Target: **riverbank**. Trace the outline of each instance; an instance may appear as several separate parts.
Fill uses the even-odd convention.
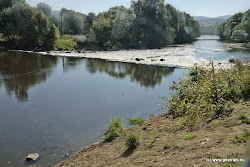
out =
[[[245,116],[250,117],[250,102],[243,102],[243,103],[235,105],[232,113],[228,115],[212,121],[208,123],[204,123],[197,125],[191,129],[172,131],[171,125],[175,124],[175,119],[165,115],[153,116],[143,124],[143,125],[126,129],[122,136],[118,137],[110,143],[104,143],[100,142],[89,146],[81,150],[73,155],[68,159],[56,166],[59,167],[95,166],[165,166],[191,166],[206,166],[241,165],[244,163],[236,162],[206,162],[208,161],[218,159],[218,160],[222,159],[230,161],[230,158],[247,160],[250,155],[246,154],[247,143],[235,142],[236,136],[241,136],[245,130],[250,130],[249,124],[244,123],[238,119],[239,114],[245,114]],[[134,151],[126,152],[125,137],[130,133],[139,135],[140,140],[140,144]],[[183,139],[189,132],[193,133],[195,137],[188,140]]]

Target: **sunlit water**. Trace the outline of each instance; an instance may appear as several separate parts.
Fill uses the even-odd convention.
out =
[[[16,166],[50,166],[57,163],[66,158],[64,154],[69,153],[70,155],[86,145],[100,140],[107,128],[108,123],[110,119],[117,116],[121,116],[126,125],[127,118],[138,117],[149,118],[151,114],[158,114],[163,111],[158,111],[159,96],[169,96],[169,87],[173,81],[177,81],[179,77],[183,77],[182,73],[188,73],[184,69],[132,64],[128,63],[108,62],[103,60],[79,58],[68,58],[45,56],[34,54],[7,52],[2,52],[0,55],[0,167]],[[232,52],[224,51],[215,53],[213,49],[218,49],[226,44],[215,40],[200,40],[191,45],[186,45],[182,53],[192,54],[193,58],[219,61],[227,63],[229,58],[239,58],[243,60],[249,59],[249,52],[237,51]],[[26,164],[24,158],[30,153],[40,153],[40,160],[34,164]],[[137,53],[142,51],[134,51]]]

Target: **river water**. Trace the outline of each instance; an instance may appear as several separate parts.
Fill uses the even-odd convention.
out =
[[[188,71],[184,69],[138,64],[114,62],[96,59],[78,58],[72,58],[53,56],[48,56],[30,53],[8,52],[0,52],[0,167],[32,166],[50,166],[58,163],[66,158],[65,153],[72,154],[87,145],[100,140],[104,133],[111,118],[120,116],[126,125],[127,118],[140,117],[147,119],[153,114],[160,114],[159,107],[157,103],[161,102],[158,96],[164,96],[169,97],[169,87],[173,81],[178,81],[178,77],[185,77],[182,75]],[[216,49],[220,49],[227,44],[214,39],[203,38],[190,45],[182,47],[181,51],[184,55],[186,47],[188,53],[192,52],[193,59],[199,58],[209,61],[211,60],[218,61],[228,64],[228,58],[238,58],[242,60],[249,60],[249,52],[245,50],[231,51],[223,50],[219,52],[215,52]],[[39,153],[40,159],[35,164],[29,164],[25,163],[25,157],[30,153]],[[165,53],[171,48],[163,48]],[[142,52],[145,56],[145,51],[135,51],[135,53]],[[184,56],[179,53],[178,57]]]

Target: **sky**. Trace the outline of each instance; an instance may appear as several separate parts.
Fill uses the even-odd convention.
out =
[[[239,12],[244,12],[250,8],[250,0],[165,0],[165,3],[171,4],[180,11],[184,11],[188,13],[193,16],[200,16],[215,17],[227,15],[233,15]],[[131,0],[25,0],[32,6],[36,6],[38,2],[43,2],[49,5],[55,10],[59,10],[64,7],[70,9],[86,14],[90,12],[98,13],[101,12],[106,11],[111,7],[116,6],[120,6],[122,5],[126,7],[130,7]]]

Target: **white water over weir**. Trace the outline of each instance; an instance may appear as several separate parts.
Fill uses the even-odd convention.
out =
[[[159,49],[137,50],[132,50],[110,51],[83,51],[79,52],[75,51],[61,51],[43,52],[39,52],[40,54],[56,56],[61,56],[83,58],[94,58],[101,59],[109,61],[113,61],[131,63],[163,66],[183,68],[187,67],[191,67],[196,64],[201,65],[205,65],[212,61],[216,64],[221,64],[220,67],[223,68],[227,68],[231,66],[228,60],[231,58],[242,58],[242,55],[238,56],[230,52],[222,47],[229,44],[218,41],[218,36],[201,36],[197,41],[191,44],[168,46],[164,48]],[[247,59],[244,55],[242,60]]]

